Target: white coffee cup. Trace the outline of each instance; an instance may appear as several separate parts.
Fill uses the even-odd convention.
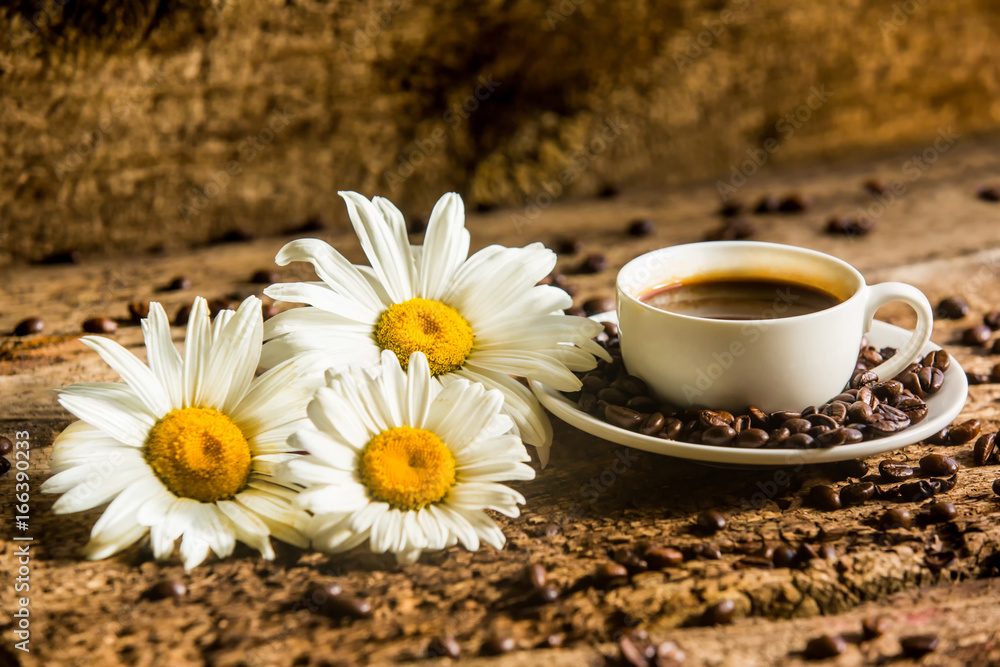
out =
[[[933,320],[931,306],[922,292],[910,285],[893,282],[867,286],[862,275],[848,263],[823,253],[792,246],[760,242],[734,241],[696,243],[659,249],[635,258],[622,268],[617,277],[617,301],[622,357],[628,372],[643,379],[660,398],[681,407],[709,407],[742,413],[751,405],[766,411],[798,410],[826,402],[844,389],[854,373],[861,340],[871,327],[875,312],[884,304],[897,301],[910,305],[917,313],[917,326],[907,343],[892,357],[872,370],[883,380],[891,379],[919,357],[930,336]],[[641,296],[657,288],[681,283],[723,279],[753,279],[796,283],[811,286],[837,297],[841,302],[829,308],[791,317],[780,317],[783,302],[777,296],[773,308],[761,313],[761,319],[745,320],[710,319],[661,310],[640,300]]]

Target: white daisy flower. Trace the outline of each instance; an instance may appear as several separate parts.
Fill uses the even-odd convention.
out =
[[[348,550],[368,540],[374,553],[393,552],[400,563],[414,563],[423,550],[439,550],[460,543],[468,550],[477,550],[481,541],[501,549],[505,542],[504,534],[484,510],[491,509],[514,518],[525,498],[499,481],[534,479],[528,453],[518,437],[510,434],[511,419],[502,414],[503,393],[460,378],[446,385],[433,376],[426,355],[414,351],[404,372],[394,351],[382,351],[378,378],[356,368],[339,374],[329,371],[327,385],[319,389],[307,409],[313,428],[298,431],[288,440],[293,447],[309,453],[283,463],[281,478],[305,487],[294,502],[314,514],[309,530],[314,547],[331,553]]]
[[[272,284],[264,293],[277,300],[309,304],[313,307],[288,310],[265,323],[265,344],[261,362],[265,368],[295,357],[316,369],[316,386],[322,382],[318,373],[327,368],[349,365],[376,366],[384,349],[393,352],[404,369],[413,351],[425,353],[432,374],[446,383],[460,377],[503,392],[506,411],[523,441],[537,447],[543,467],[547,462],[553,432],[544,411],[529,390],[510,376],[522,376],[537,380],[561,391],[577,391],[582,384],[572,372],[590,370],[596,365],[595,355],[608,359],[606,352],[592,340],[602,326],[585,318],[563,316],[561,311],[573,303],[566,292],[556,287],[536,285],[555,267],[556,255],[538,242],[522,248],[488,247],[468,257],[470,237],[464,226],[464,205],[459,195],[450,192],[438,201],[430,217],[423,246],[410,246],[402,213],[387,199],[376,197],[372,202],[355,192],[340,192],[371,267],[355,267],[327,243],[313,239],[295,240],[282,248],[275,260],[281,266],[297,261],[311,262],[321,282]]]
[[[269,535],[304,548],[309,543],[302,533],[309,516],[292,503],[297,490],[273,478],[274,467],[293,456],[287,442],[289,435],[308,423],[304,409],[312,392],[302,383],[295,383],[302,373],[294,363],[281,364],[254,380],[262,343],[261,301],[249,296],[236,311],[224,310],[211,321],[205,299],[196,299],[187,327],[184,360],[172,342],[167,316],[158,302],[150,305],[149,317],[142,322],[149,366],[109,338],[88,336],[81,339],[119,373],[125,383],[80,383],[58,391],[60,404],[80,419],[56,437],[51,462],[54,475],[41,486],[44,492],[63,494],[52,507],[56,513],[78,512],[112,501],[94,526],[84,554],[95,561],[119,552],[149,533],[154,556],[162,559],[172,554],[177,538],[186,570],[204,561],[210,548],[220,559],[231,554],[238,539],[271,560],[274,556]]]

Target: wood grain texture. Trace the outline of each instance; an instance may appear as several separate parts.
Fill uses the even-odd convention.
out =
[[[260,290],[246,281],[255,269],[271,267],[274,254],[288,236],[161,255],[111,259],[61,267],[23,267],[5,271],[0,331],[29,315],[42,315],[48,328],[38,337],[0,339],[0,432],[31,431],[33,480],[32,654],[15,656],[21,665],[349,665],[421,660],[434,665],[450,664],[449,658],[428,656],[431,639],[453,633],[471,665],[605,665],[618,661],[618,636],[635,625],[657,641],[674,640],[688,653],[688,664],[737,665],[800,664],[806,640],[824,632],[858,632],[862,618],[875,613],[892,619],[892,630],[878,641],[850,647],[837,665],[878,664],[898,654],[901,635],[940,633],[942,646],[921,665],[991,664],[1000,660],[996,576],[1000,571],[1000,500],[989,491],[998,467],[971,467],[971,445],[947,449],[962,464],[958,486],[947,495],[960,514],[951,524],[916,523],[910,530],[879,531],[872,522],[886,508],[880,501],[833,513],[813,509],[802,496],[813,484],[829,482],[830,468],[792,470],[803,489],[751,505],[755,494],[774,480],[775,470],[711,468],[614,446],[558,422],[551,464],[532,481],[513,485],[528,499],[522,518],[499,520],[508,540],[507,548],[468,553],[458,548],[424,556],[417,565],[398,569],[390,559],[357,551],[334,558],[279,545],[275,562],[261,561],[243,546],[226,562],[211,561],[187,576],[177,562],[156,563],[142,544],[104,562],[81,562],[78,553],[101,509],[63,517],[49,512],[54,498],[37,493],[37,484],[47,476],[52,437],[72,419],[56,402],[51,388],[74,382],[117,379],[77,338],[82,320],[100,314],[124,319],[129,300],[161,298],[170,314],[198,293],[208,297]],[[968,141],[957,145],[880,216],[870,237],[852,240],[823,235],[826,217],[873,203],[860,182],[873,175],[898,179],[909,151],[882,159],[763,174],[740,193],[750,201],[765,193],[805,192],[815,197],[815,207],[803,215],[754,216],[762,240],[789,242],[833,253],[854,262],[871,281],[903,280],[921,287],[932,301],[954,293],[965,295],[974,310],[963,322],[936,322],[933,336],[970,370],[985,372],[1000,358],[956,344],[957,332],[1000,303],[1000,206],[974,199],[975,186],[999,172],[997,143]],[[580,287],[576,300],[612,295],[616,268],[645,249],[697,240],[719,223],[711,182],[675,190],[637,188],[612,199],[565,199],[546,209],[529,224],[517,226],[513,209],[469,216],[474,245],[552,242],[564,234],[579,236],[589,252],[607,252],[611,268],[598,274],[567,278]],[[723,551],[721,561],[688,560],[680,567],[637,575],[611,591],[594,585],[590,574],[615,549],[643,541],[682,548],[708,541]],[[341,622],[297,608],[311,582],[331,580],[370,600],[376,610],[372,619]],[[737,565],[744,553],[765,543],[798,545],[804,541],[833,545],[836,559],[812,561],[805,569],[745,570]],[[13,620],[9,594],[15,561],[8,508],[0,535],[0,627],[6,646]],[[974,386],[960,420],[978,417],[987,431],[1000,429],[1000,385]],[[550,605],[523,603],[525,564],[542,562],[562,596]],[[707,606],[724,598],[736,602],[734,625],[707,629],[694,622]],[[143,599],[143,592],[162,578],[183,579],[190,593],[179,601]],[[694,515],[714,507],[730,519],[727,529],[708,539],[693,530]],[[501,657],[480,656],[482,644],[495,633],[515,638],[519,650]],[[657,222],[654,235],[639,240],[622,233],[628,222],[641,215]],[[115,339],[143,357],[139,328],[123,323]],[[326,237],[353,260],[362,260],[356,240],[339,231]],[[957,560],[939,571],[926,566],[926,553],[935,550],[954,550]],[[180,273],[192,279],[191,291],[156,291]],[[902,308],[886,308],[879,317],[906,326],[913,316]],[[934,447],[918,444],[893,455],[914,462]],[[563,649],[536,648],[551,633],[563,636]],[[282,281],[308,277],[300,266],[281,270]],[[570,274],[583,255],[561,257],[559,266]],[[10,497],[13,481],[0,477],[2,497]],[[543,535],[549,523],[559,526],[558,535]]]

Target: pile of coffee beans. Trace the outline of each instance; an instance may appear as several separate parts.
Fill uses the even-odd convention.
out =
[[[887,619],[880,617],[873,617],[864,620],[862,624],[862,631],[860,635],[852,633],[843,636],[834,634],[824,634],[809,640],[801,655],[809,660],[824,660],[838,656],[847,650],[849,638],[852,643],[860,643],[873,640],[883,635],[890,629],[891,625]],[[902,656],[916,660],[938,649],[939,641],[937,635],[912,635],[899,638]]]
[[[622,361],[617,326],[605,322],[605,330],[595,338],[608,352],[613,361],[599,361],[596,369],[580,375],[582,390],[567,394],[582,411],[618,427],[658,438],[712,446],[750,448],[811,449],[858,443],[895,434],[923,420],[929,414],[925,398],[941,390],[951,358],[943,349],[933,352],[908,367],[894,379],[881,381],[869,370],[895,354],[895,348],[878,349],[863,342],[850,387],[823,405],[807,407],[799,412],[785,411],[766,413],[752,406],[738,416],[724,410],[684,408],[666,404],[654,397],[644,381],[628,373]]]

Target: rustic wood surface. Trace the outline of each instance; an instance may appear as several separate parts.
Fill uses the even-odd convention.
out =
[[[0,330],[7,332],[24,317],[38,314],[47,322],[44,334],[24,338],[0,337],[0,433],[29,430],[32,444],[31,654],[12,651],[14,549],[11,504],[6,501],[0,531],[0,665],[351,665],[420,660],[427,664],[450,664],[430,649],[432,638],[453,635],[462,647],[464,664],[531,665],[616,665],[622,631],[641,629],[654,641],[675,640],[687,654],[687,664],[736,665],[800,664],[806,640],[823,632],[858,633],[861,619],[874,614],[890,618],[892,629],[879,640],[849,647],[835,664],[902,664],[898,639],[910,634],[938,633],[942,646],[920,663],[931,665],[1000,663],[1000,583],[1000,501],[990,490],[997,466],[972,467],[970,445],[947,449],[962,464],[957,487],[946,495],[960,513],[952,523],[934,525],[919,521],[909,530],[879,531],[872,522],[886,507],[879,501],[832,513],[810,507],[802,493],[831,475],[828,467],[792,470],[803,490],[770,496],[759,509],[748,504],[754,493],[775,479],[775,470],[713,468],[614,446],[558,422],[551,464],[532,481],[515,485],[528,499],[522,518],[500,520],[509,545],[472,554],[457,548],[425,556],[415,565],[399,569],[391,559],[358,551],[334,558],[280,546],[276,562],[261,561],[243,547],[225,562],[211,561],[187,575],[177,562],[156,563],[142,544],[103,562],[83,562],[78,553],[101,509],[64,517],[51,514],[52,498],[37,489],[47,475],[52,438],[72,420],[56,403],[51,388],[79,381],[112,381],[117,377],[77,341],[83,319],[103,314],[123,320],[116,339],[142,356],[139,328],[126,322],[128,301],[159,298],[171,313],[198,294],[213,297],[261,290],[246,281],[255,269],[272,267],[273,254],[289,237],[273,237],[176,254],[124,257],[66,266],[12,268],[5,271]],[[853,261],[871,281],[903,280],[921,287],[932,301],[954,293],[967,297],[973,312],[962,322],[936,322],[933,336],[969,370],[987,372],[1000,358],[956,343],[957,332],[1000,304],[1000,206],[976,199],[975,187],[1000,176],[1000,141],[963,138],[914,181],[904,172],[904,163],[926,147],[882,158],[758,175],[739,194],[746,199],[797,191],[814,196],[814,208],[800,215],[752,216],[762,239],[816,248]],[[588,252],[607,252],[611,267],[598,274],[567,278],[580,287],[576,301],[611,295],[615,272],[626,260],[654,247],[698,240],[719,224],[714,184],[705,183],[678,191],[629,190],[612,199],[559,200],[526,225],[521,211],[502,210],[468,217],[475,245],[553,242],[562,235],[577,235],[587,246],[582,254],[559,259],[568,274]],[[590,576],[611,550],[641,541],[682,548],[710,541],[724,553],[719,561],[689,560],[677,568],[637,575],[612,591],[594,586]],[[826,218],[876,202],[860,185],[873,175],[905,184],[907,192],[886,208],[871,236],[854,240],[823,235]],[[295,608],[311,582],[332,580],[372,601],[373,618],[343,622]],[[833,545],[836,559],[816,560],[804,569],[741,569],[736,562],[752,547],[806,542]],[[998,430],[1000,385],[973,386],[961,420],[978,416],[985,430]],[[523,572],[526,563],[542,563],[563,595],[548,605],[525,604]],[[724,598],[736,602],[736,621],[728,627],[698,627],[697,618],[708,605]],[[693,516],[706,507],[726,513],[730,526],[712,538],[693,532]],[[164,577],[183,580],[190,592],[179,600],[148,600],[142,593]],[[518,650],[499,657],[485,657],[481,646],[494,634],[514,637]],[[639,216],[656,221],[656,234],[639,239],[623,234],[626,223]],[[326,236],[354,260],[362,259],[357,242],[339,229]],[[933,550],[955,551],[957,559],[939,571],[927,567],[925,554]],[[176,275],[190,276],[192,289],[181,292],[157,292]],[[881,310],[879,317],[906,326],[913,316],[901,307]],[[913,462],[935,447],[920,443],[892,455]],[[560,649],[537,647],[553,633],[564,638]],[[308,276],[300,268],[281,269],[282,281]],[[4,499],[14,492],[9,474],[0,479]]]

